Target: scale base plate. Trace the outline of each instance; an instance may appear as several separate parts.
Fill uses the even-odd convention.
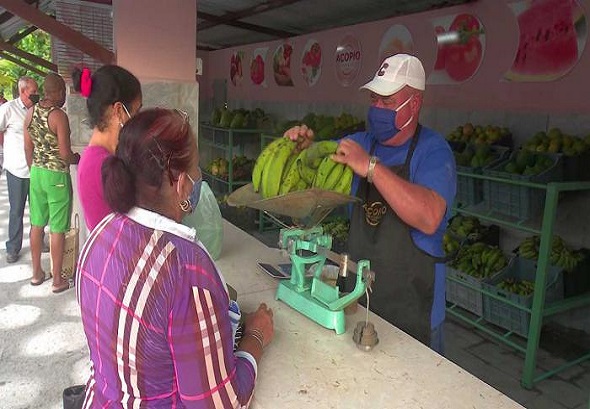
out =
[[[276,295],[276,299],[282,301],[299,312],[327,329],[333,329],[339,335],[345,333],[345,314],[343,310],[333,311],[322,305],[316,300],[312,298],[309,290],[301,292],[296,289],[294,285],[289,281],[285,280],[279,283]]]

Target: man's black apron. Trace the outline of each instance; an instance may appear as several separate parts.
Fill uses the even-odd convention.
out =
[[[351,218],[348,245],[348,251],[352,260],[368,259],[376,276],[369,299],[370,310],[426,345],[430,347],[431,329],[431,316],[434,292],[435,265],[436,259],[415,246],[411,236],[409,226],[398,217],[373,185],[362,179],[359,185],[357,196],[365,201],[354,206]],[[404,164],[389,168],[404,180],[409,180],[411,159],[418,142],[421,126],[418,125],[407,154]],[[346,290],[351,291],[354,286],[353,277],[349,277],[346,283]]]

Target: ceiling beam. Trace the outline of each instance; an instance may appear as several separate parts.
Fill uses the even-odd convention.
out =
[[[5,51],[12,54],[46,68],[53,71],[57,72],[57,65],[35,55],[22,50],[9,43],[0,40],[0,50]]]
[[[109,64],[113,63],[115,59],[113,53],[98,43],[90,39],[79,32],[55,20],[46,14],[29,5],[21,0],[0,0],[0,6],[12,13],[27,21],[67,44],[72,46],[104,64]]]
[[[257,5],[234,12],[229,12],[217,17],[215,20],[208,20],[197,25],[197,32],[222,24],[231,25],[230,23],[248,17],[288,5],[301,1],[302,0],[271,0],[269,1],[263,2]],[[197,12],[197,17],[206,19],[201,15],[205,13]]]
[[[6,11],[1,14],[0,15],[0,25],[3,24],[15,16],[13,14],[7,11]],[[38,8],[38,0],[24,0],[29,4],[31,4],[36,3]]]
[[[29,26],[28,28],[20,32],[15,34],[9,38],[7,42],[11,44],[13,44],[19,41],[30,34],[37,30],[37,27],[33,26]]]
[[[43,71],[16,58],[2,51],[0,51],[0,57],[12,62],[28,70],[38,74],[42,76],[46,76],[47,72]]]
[[[222,17],[202,12],[198,12],[197,16],[208,21],[219,22],[218,24],[223,24],[247,30],[261,33],[276,37],[282,38],[286,38],[291,37],[298,34],[290,32],[260,26],[248,23],[237,21],[232,21],[226,22]],[[197,28],[197,33],[199,32],[199,28]],[[6,0],[0,0],[0,5],[1,2]]]

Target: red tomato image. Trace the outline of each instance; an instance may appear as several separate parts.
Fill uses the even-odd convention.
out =
[[[445,46],[444,55],[444,67],[449,77],[458,82],[464,81],[474,75],[478,68],[481,62],[483,54],[483,48],[479,36],[481,32],[481,25],[476,17],[468,14],[458,14],[449,27],[449,32],[458,31],[460,39],[458,43]]]

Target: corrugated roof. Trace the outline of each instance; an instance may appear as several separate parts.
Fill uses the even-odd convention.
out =
[[[477,0],[289,0],[197,0],[197,48],[205,50],[215,50],[259,42],[269,41],[327,30],[333,28],[390,18],[395,16],[408,14],[466,3]],[[17,32],[30,24],[17,17],[13,16],[0,6],[0,34],[6,42]],[[53,0],[24,0],[31,4],[37,5],[44,12],[53,14]],[[111,0],[90,0],[90,2],[108,4]]]

